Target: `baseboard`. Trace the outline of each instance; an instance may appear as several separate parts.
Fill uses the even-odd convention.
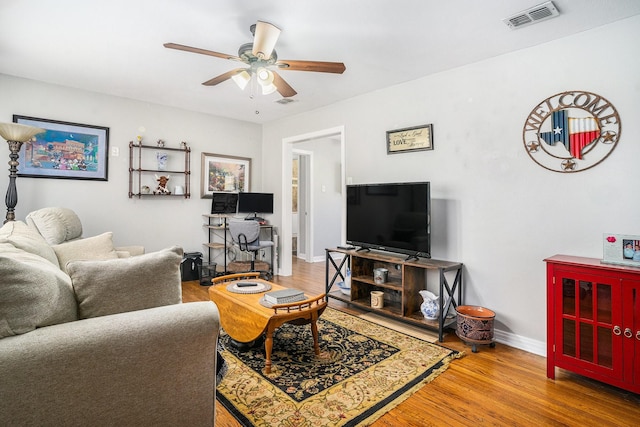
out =
[[[500,343],[532,353],[537,355],[546,357],[546,342],[535,340],[508,332],[495,329],[494,332],[494,338],[496,342]]]

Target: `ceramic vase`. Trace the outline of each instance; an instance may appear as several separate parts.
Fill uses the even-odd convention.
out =
[[[162,171],[166,170],[167,164],[168,156],[166,152],[157,152],[156,154],[157,162],[157,166],[159,171]]]
[[[422,313],[425,318],[429,320],[434,320],[438,318],[439,311],[438,296],[429,291],[425,290],[421,290],[419,293],[423,297],[423,301],[420,307]]]

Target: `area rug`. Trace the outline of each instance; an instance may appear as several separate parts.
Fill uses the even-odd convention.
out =
[[[228,370],[217,388],[217,399],[244,426],[294,427],[299,426],[361,426],[368,425],[445,371],[451,361],[462,354],[457,352],[333,309],[327,308],[318,322],[321,355],[315,356],[313,349],[313,340],[309,326],[284,325],[275,332],[271,374],[264,374],[264,347],[260,345],[241,351],[231,344],[229,337],[222,331],[220,342]]]
[[[411,325],[394,320],[384,316],[378,315],[374,313],[364,313],[359,315],[360,318],[367,320],[380,325],[406,334],[423,340],[429,342],[434,343],[439,339],[438,333],[416,326]]]

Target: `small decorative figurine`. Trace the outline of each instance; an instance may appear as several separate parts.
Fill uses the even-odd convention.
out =
[[[139,135],[135,138],[137,138],[138,144],[138,145],[142,145],[142,141],[143,137],[140,135]]]
[[[157,144],[157,146],[163,148],[165,145],[165,141],[164,141],[160,139],[158,139]]]
[[[170,175],[165,176],[163,175],[161,176],[155,175],[157,182],[158,180],[158,184],[157,188],[153,191],[154,196],[155,194],[162,195],[170,195],[171,193],[168,188],[168,182],[170,178]]]
[[[182,141],[180,144],[180,148],[182,149],[186,149],[187,147],[187,143],[186,141]]]

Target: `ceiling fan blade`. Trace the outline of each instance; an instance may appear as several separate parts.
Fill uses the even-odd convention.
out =
[[[258,20],[255,29],[255,33],[252,52],[255,56],[261,59],[270,59],[272,52],[279,37],[281,30],[272,24]]]
[[[274,78],[273,83],[276,87],[278,92],[285,98],[294,96],[298,93],[275,71],[271,70],[273,74]]]
[[[346,69],[345,65],[340,62],[304,61],[306,60],[279,60],[274,64],[282,70],[308,71],[319,72],[342,74]]]
[[[241,68],[239,68],[227,72],[202,83],[203,85],[208,86],[213,86],[223,82],[230,79],[231,78],[236,74],[240,73],[245,69]]]
[[[224,59],[228,59],[232,60],[243,61],[239,57],[235,56],[208,50],[174,43],[165,43],[164,47],[172,49],[180,50],[189,52],[212,56]]]

